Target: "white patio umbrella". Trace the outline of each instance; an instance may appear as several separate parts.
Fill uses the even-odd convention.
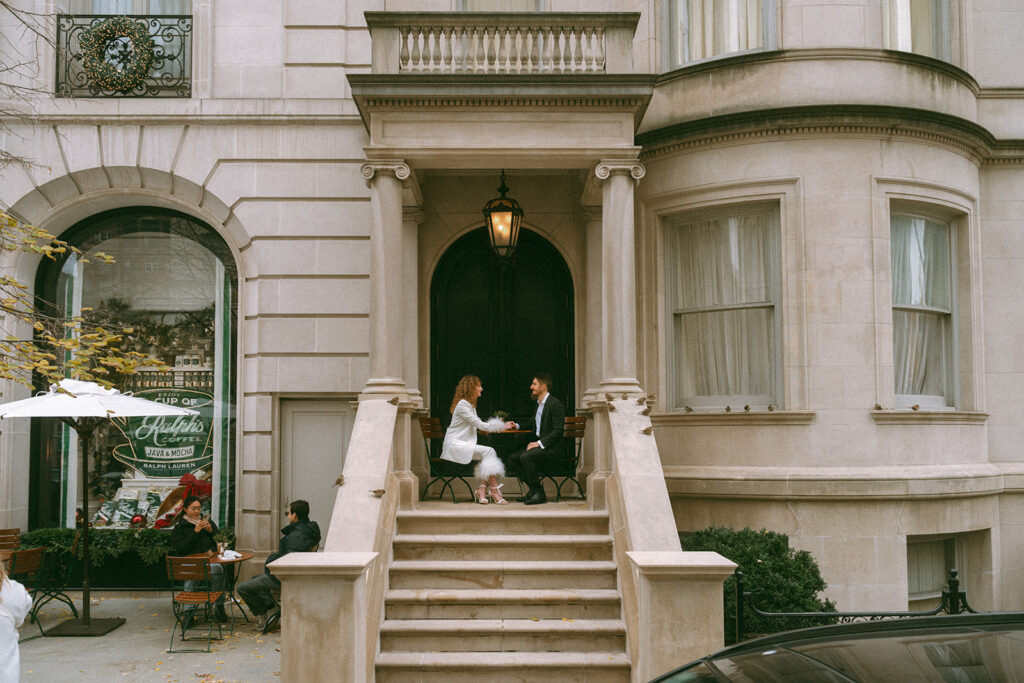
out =
[[[80,618],[66,621],[49,631],[47,635],[78,636],[104,635],[125,622],[122,618],[90,620],[89,550],[89,517],[87,485],[88,442],[93,432],[102,421],[114,418],[195,415],[197,411],[171,406],[133,396],[114,389],[106,389],[94,382],[65,379],[57,385],[51,385],[49,390],[27,399],[0,405],[0,418],[33,417],[59,418],[78,432],[81,443],[81,464],[79,468],[80,492],[83,504],[82,545],[82,580],[83,606]]]

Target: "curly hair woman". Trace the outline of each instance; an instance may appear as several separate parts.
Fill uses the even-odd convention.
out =
[[[451,406],[452,420],[444,438],[441,459],[465,465],[472,461],[479,461],[475,469],[475,475],[480,482],[476,492],[476,503],[487,504],[489,498],[497,504],[507,504],[500,491],[499,478],[505,477],[504,466],[493,448],[477,445],[477,431],[494,432],[502,431],[512,425],[495,418],[483,422],[476,413],[477,401],[483,390],[481,382],[475,375],[466,375],[458,382]]]

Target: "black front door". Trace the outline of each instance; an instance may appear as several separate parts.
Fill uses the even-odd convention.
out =
[[[529,387],[534,373],[547,372],[553,376],[552,394],[562,399],[571,414],[575,404],[573,286],[570,273],[562,257],[548,241],[526,229],[521,230],[518,248],[510,261],[502,265],[490,247],[486,231],[482,227],[458,239],[443,256],[435,272],[431,287],[431,382],[430,395],[432,414],[447,420],[455,386],[463,374],[479,375],[485,391],[478,404],[478,413],[484,420],[498,410],[505,410],[514,417],[532,415]]]

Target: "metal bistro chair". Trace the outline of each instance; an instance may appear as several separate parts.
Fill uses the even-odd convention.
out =
[[[17,550],[20,545],[20,528],[13,528],[9,529],[0,529],[0,550]]]
[[[585,498],[582,486],[576,475],[582,451],[586,422],[586,417],[565,417],[563,437],[566,441],[575,440],[576,444],[574,450],[571,443],[568,443],[570,457],[560,461],[541,466],[538,471],[541,480],[550,479],[556,488],[556,503],[561,497],[561,489],[569,481],[576,485],[580,498]]]
[[[210,652],[213,626],[217,624],[218,640],[223,638],[220,624],[213,618],[213,607],[224,591],[210,591],[210,562],[208,557],[180,557],[168,556],[166,560],[167,574],[171,582],[173,612],[176,622],[171,631],[171,640],[167,652]],[[175,633],[180,629],[181,634],[180,641],[199,640],[203,638],[187,638],[186,633],[193,623],[201,607],[207,622],[206,649],[173,649]],[[192,581],[201,590],[187,591],[184,587],[184,581]]]
[[[43,634],[42,626],[38,617],[36,599],[39,592],[38,580],[46,548],[38,547],[29,549],[11,551],[9,562],[9,576],[23,584],[32,598],[32,606],[29,611],[29,618],[36,623],[40,630],[40,634]]]
[[[443,460],[435,456],[433,447],[436,440],[444,438],[444,431],[438,417],[420,417],[419,422],[428,458],[431,479],[424,488],[420,500],[425,500],[428,491],[435,482],[443,482],[442,488],[437,496],[439,500],[443,497],[445,489],[450,492],[453,503],[458,503],[452,483],[455,480],[461,481],[466,487],[472,500],[473,488],[465,478],[473,476],[473,463],[464,465]]]
[[[37,594],[33,609],[38,613],[49,601],[56,600],[64,604],[70,609],[74,617],[78,618],[78,611],[73,601],[66,593],[68,580],[74,559],[77,554],[80,538],[80,532],[76,532],[71,549],[70,554],[66,555],[53,553],[47,554],[40,573],[37,579]]]

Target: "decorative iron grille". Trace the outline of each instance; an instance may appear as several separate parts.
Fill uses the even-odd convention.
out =
[[[192,17],[187,15],[134,15],[126,18],[145,24],[153,44],[152,60],[147,74],[128,88],[120,90],[109,88],[91,78],[84,65],[82,38],[115,15],[62,15],[57,20],[56,96],[66,97],[191,97],[191,85]],[[102,49],[102,61],[120,73],[127,69],[136,48],[127,37],[118,36],[106,42]]]

